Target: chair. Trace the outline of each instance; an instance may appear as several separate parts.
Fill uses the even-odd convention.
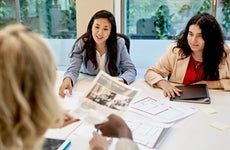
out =
[[[125,44],[127,48],[128,53],[130,53],[130,40],[128,36],[124,34],[120,33],[117,33],[117,36],[119,36],[123,38],[124,38],[125,42]]]

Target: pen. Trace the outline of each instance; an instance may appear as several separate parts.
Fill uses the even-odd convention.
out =
[[[71,140],[68,139],[66,140],[65,141],[57,150],[67,150],[71,144]]]

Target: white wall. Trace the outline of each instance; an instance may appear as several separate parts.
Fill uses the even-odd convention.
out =
[[[159,58],[166,50],[167,48],[173,41],[169,40],[131,40],[131,43],[130,54],[133,61],[138,68],[145,68],[150,66],[154,64]]]
[[[76,11],[77,29],[77,37],[81,36],[82,34],[86,32],[87,26],[89,22],[91,17],[98,11],[104,9],[109,11],[114,12],[114,1],[112,0],[76,0],[76,7],[77,13]]]
[[[49,44],[51,48],[57,63],[57,69],[60,70],[66,70],[66,69],[69,64],[69,54],[71,51],[73,43],[74,45],[75,39],[46,39]]]

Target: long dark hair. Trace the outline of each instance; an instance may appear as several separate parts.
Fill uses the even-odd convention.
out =
[[[203,13],[194,16],[190,19],[181,35],[177,41],[177,46],[173,47],[175,48],[179,48],[180,50],[179,52],[181,56],[187,57],[191,55],[192,51],[188,43],[187,37],[189,30],[190,26],[195,24],[199,26],[202,32],[202,37],[205,42],[205,44],[202,57],[203,57],[203,61],[202,64],[204,67],[204,79],[213,80],[218,80],[219,78],[219,70],[218,72],[219,65],[224,57],[228,56],[227,55],[224,49],[224,39],[222,31],[219,24],[215,18],[211,15],[207,13]]]
[[[96,57],[96,52],[95,48],[96,44],[93,38],[92,33],[92,27],[95,20],[95,19],[104,18],[108,19],[108,20],[111,24],[111,32],[109,37],[106,42],[107,50],[107,57],[106,64],[108,64],[108,68],[109,72],[110,75],[115,76],[118,74],[118,69],[116,65],[117,59],[117,39],[116,24],[114,16],[111,12],[104,10],[100,10],[93,15],[88,24],[87,31],[83,35],[78,38],[74,44],[72,49],[72,53],[76,53],[79,54],[83,52],[84,51],[86,51],[86,53],[84,61],[86,68],[87,66],[87,62],[90,60],[93,64],[96,70],[98,67],[98,63]],[[81,50],[77,52],[74,52],[75,45],[81,38],[85,44]],[[69,56],[72,57],[73,55]]]

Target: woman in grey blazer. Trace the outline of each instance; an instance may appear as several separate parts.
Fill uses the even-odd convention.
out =
[[[91,75],[97,75],[101,69],[106,72],[112,76],[119,76],[122,83],[128,84],[132,83],[135,79],[137,74],[136,69],[130,58],[125,44],[125,40],[117,35],[116,30],[116,24],[115,19],[112,13],[105,10],[100,11],[96,12],[90,21],[87,28],[87,32],[77,39],[72,49],[70,57],[70,65],[64,75],[64,79],[59,89],[59,95],[63,97],[65,96],[64,90],[68,89],[71,95],[72,91],[72,87],[76,82],[80,72]]]

